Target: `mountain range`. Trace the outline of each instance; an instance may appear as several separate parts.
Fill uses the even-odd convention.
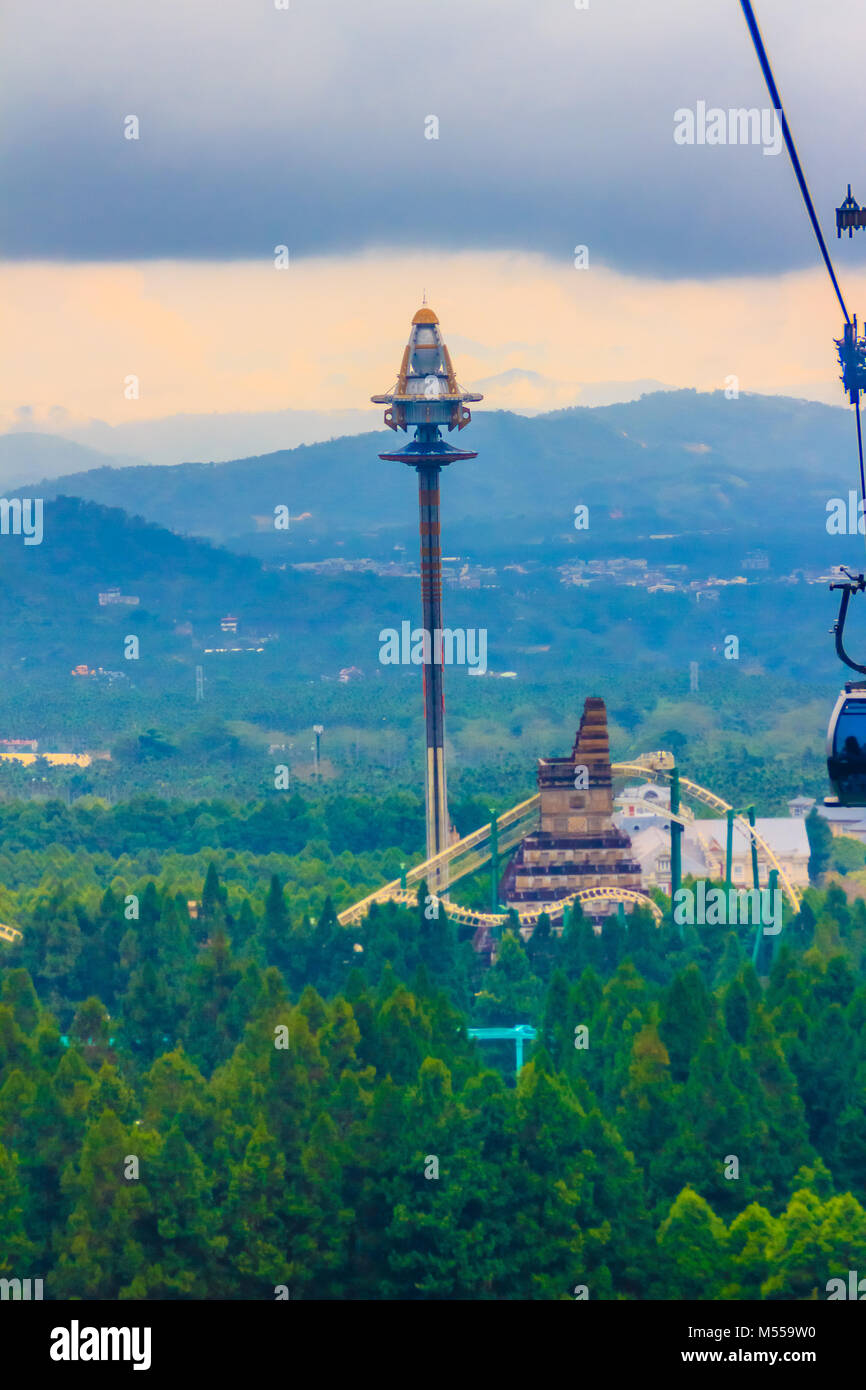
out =
[[[442,478],[444,536],[461,535],[464,522],[479,547],[491,549],[504,531],[540,525],[545,535],[573,532],[575,506],[587,505],[591,524],[581,543],[586,554],[622,550],[655,534],[741,536],[754,545],[778,535],[802,547],[803,562],[823,563],[840,549],[838,539],[826,536],[827,502],[857,486],[854,423],[846,409],[784,398],[679,391],[648,394],[636,401],[595,408],[573,408],[528,418],[506,412],[478,412],[460,442],[478,451],[478,458],[446,470]],[[90,466],[58,478],[22,452],[19,468],[31,467],[28,486],[17,491],[49,498],[64,493],[128,511],[174,531],[208,538],[259,553],[292,554],[313,540],[318,550],[343,543],[371,552],[372,537],[412,543],[415,521],[414,487],[401,465],[381,462],[376,455],[393,444],[393,435],[383,430],[222,462],[191,462],[175,465]],[[285,506],[294,520],[287,531],[274,535],[274,510]],[[16,446],[7,435],[0,457],[11,468]]]
[[[737,400],[685,391],[648,394],[636,402],[529,417],[480,411],[462,438],[479,456],[443,472],[443,533],[445,554],[494,567],[473,589],[449,589],[448,616],[453,625],[490,627],[492,668],[558,671],[576,658],[665,661],[686,669],[691,656],[718,661],[725,632],[739,633],[755,669],[773,666],[806,674],[818,653],[832,666],[832,644],[812,637],[832,619],[833,602],[823,585],[798,587],[796,604],[778,579],[797,568],[818,571],[834,563],[860,564],[861,539],[827,534],[827,503],[857,487],[853,422],[843,409],[779,398],[745,396]],[[150,653],[188,664],[220,641],[220,618],[239,612],[245,635],[275,633],[282,665],[308,678],[353,664],[375,670],[378,632],[417,613],[415,484],[402,466],[377,459],[394,437],[384,430],[227,462],[89,467],[59,479],[37,472],[20,495],[45,499],[44,543],[25,547],[22,536],[0,534],[0,572],[4,587],[4,660],[55,669],[68,680],[70,663],[117,665],[123,633],[147,628]],[[701,606],[688,592],[652,593],[603,581],[580,591],[562,584],[556,567],[568,560],[641,555],[653,566],[678,563],[690,579],[739,574],[748,551],[765,549],[768,568],[744,586],[721,589],[718,602]],[[338,556],[408,561],[401,575],[296,571],[294,563]],[[98,594],[114,586],[141,599],[132,609],[98,605]],[[289,508],[289,530],[274,529],[274,508]],[[589,529],[575,529],[575,507],[588,507]]]

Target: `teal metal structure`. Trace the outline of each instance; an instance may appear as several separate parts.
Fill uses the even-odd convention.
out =
[[[775,903],[775,892],[778,891],[778,882],[779,874],[777,869],[770,869],[768,885],[771,905]],[[780,944],[782,932],[780,931],[777,935],[773,937],[771,959],[771,964],[774,962],[777,956]]]
[[[684,828],[673,818],[680,813],[680,795],[679,770],[675,765],[670,772],[670,809],[672,818],[670,824],[671,868],[671,893],[672,899],[681,887],[681,866],[682,862],[681,847],[681,839]]]
[[[752,964],[756,971],[759,967],[761,943],[764,935],[763,923],[758,922],[752,956]],[[769,901],[772,909],[775,902],[775,894],[778,890],[778,879],[779,875],[777,869],[771,869],[769,873],[768,884]],[[782,932],[773,935],[769,965],[775,960],[778,952]]]
[[[753,885],[756,890],[760,888],[757,845],[754,836],[750,836]],[[753,831],[755,828],[755,807],[752,805],[747,808],[748,823]]]
[[[726,875],[725,882],[726,900],[728,900],[732,884],[733,837],[734,820],[736,812],[732,806],[726,813],[727,824],[726,847]]]
[[[482,1028],[470,1027],[467,1031],[469,1036],[483,1041],[496,1040],[513,1040],[515,1044],[515,1073],[518,1074],[523,1065],[523,1051],[525,1042],[534,1040],[537,1035],[536,1030],[530,1025],[523,1024],[510,1027],[502,1027]]]
[[[490,830],[490,851],[491,855],[490,874],[490,907],[492,914],[500,913],[499,894],[499,869],[498,830],[497,819],[495,813],[491,813]]]

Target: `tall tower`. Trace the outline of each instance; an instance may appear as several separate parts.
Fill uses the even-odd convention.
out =
[[[415,430],[415,437],[398,452],[380,454],[381,460],[402,462],[417,469],[419,493],[420,563],[423,626],[428,635],[423,668],[423,685],[426,725],[426,812],[427,858],[433,858],[449,845],[450,820],[448,815],[444,753],[444,696],[441,646],[433,636],[442,629],[442,604],[439,473],[442,468],[454,462],[476,458],[478,453],[458,449],[442,439],[441,428],[462,430],[472,419],[465,402],[479,402],[483,396],[464,392],[457,382],[449,352],[440,332],[438,317],[426,304],[415,314],[395,386],[390,393],[371,397],[373,403],[387,405],[383,419],[391,429]],[[447,872],[432,876],[431,891],[441,893],[447,886]]]

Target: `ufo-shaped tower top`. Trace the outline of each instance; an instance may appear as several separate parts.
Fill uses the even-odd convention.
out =
[[[464,403],[481,401],[483,396],[464,391],[458,383],[447,347],[442,337],[438,318],[434,311],[425,305],[417,311],[413,319],[408,342],[405,348],[397,380],[391,392],[371,397],[372,403],[388,405],[384,415],[384,422],[394,430],[422,426],[443,426],[449,430],[462,429],[470,422],[471,415]]]

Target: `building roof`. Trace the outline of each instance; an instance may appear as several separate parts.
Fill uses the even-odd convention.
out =
[[[649,826],[632,836],[632,849],[635,856],[641,861],[652,855],[667,852],[669,848],[669,838],[667,832],[656,826]]]
[[[810,847],[804,819],[792,817],[774,817],[770,818],[756,818],[755,827],[758,833],[776,854],[789,855],[793,854],[810,855]],[[696,839],[701,833],[712,847],[714,840],[720,850],[725,851],[727,830],[725,818],[697,819],[685,828],[684,841]],[[750,837],[744,827],[735,821],[733,829],[733,846],[735,856],[749,852]]]
[[[705,847],[701,842],[701,835],[711,852],[724,855],[726,848],[726,822],[720,818],[691,821],[685,828],[681,842],[682,874],[705,875],[708,869]],[[777,856],[799,855],[808,858],[810,851],[804,820],[791,818],[757,818],[756,829]],[[667,830],[657,823],[631,834],[632,853],[644,869],[661,854],[669,851],[669,836]],[[733,847],[735,857],[741,858],[750,853],[750,836],[735,822]],[[617,817],[617,823],[625,828],[627,818]]]
[[[866,830],[866,815],[863,807],[817,806],[818,814],[828,822],[847,826],[852,829],[861,829]]]
[[[623,788],[615,797],[616,802],[625,803],[643,800],[655,801],[662,805],[669,806],[670,798],[670,789],[668,785],[647,781],[640,784],[632,784]]]
[[[661,854],[669,856],[670,842],[668,833],[655,824],[639,831],[631,836],[632,854],[641,866],[642,874],[655,867],[655,862]],[[683,874],[698,877],[705,875],[707,867],[699,844],[689,844],[684,837],[681,843],[681,861]]]

